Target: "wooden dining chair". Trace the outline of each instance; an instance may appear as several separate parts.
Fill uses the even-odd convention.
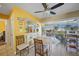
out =
[[[48,55],[48,49],[46,45],[43,45],[43,41],[42,40],[34,39],[34,43],[35,51],[35,57],[37,53],[38,54],[41,56],[44,56],[45,54]]]

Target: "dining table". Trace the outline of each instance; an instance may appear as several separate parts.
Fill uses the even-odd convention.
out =
[[[29,52],[29,44],[25,43],[18,45],[17,48],[19,50],[20,54],[20,57],[22,53],[21,52],[25,49],[27,48],[28,50],[28,54]]]

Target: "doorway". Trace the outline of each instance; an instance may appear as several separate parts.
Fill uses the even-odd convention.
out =
[[[6,28],[6,20],[1,19],[0,22],[0,46],[6,44],[6,34],[5,36],[6,30],[5,31]]]

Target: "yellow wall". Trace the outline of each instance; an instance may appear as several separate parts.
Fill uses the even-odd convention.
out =
[[[17,17],[19,17],[27,19],[27,20],[30,19],[33,21],[34,21],[40,24],[39,21],[40,19],[36,17],[25,11],[17,7],[14,7],[12,11],[11,18],[13,18],[14,22],[15,34],[16,36],[25,34],[25,32],[26,20],[23,22],[23,31],[21,32],[20,33],[19,28],[18,25],[19,27]]]
[[[15,36],[24,35],[26,34],[26,18],[28,20],[28,19],[32,20],[32,21],[37,23],[40,24],[39,19],[40,21],[40,19],[32,15],[24,10],[23,10],[20,8],[15,6],[12,11],[10,15],[10,19],[13,20],[14,24],[12,24],[14,27],[14,43],[13,41],[14,47],[15,52],[16,50],[16,40]],[[18,26],[19,21],[17,19],[18,17],[23,18],[25,18],[25,20],[23,22],[22,29],[23,29],[20,33],[19,28],[19,24]]]
[[[0,14],[0,32],[6,31],[5,30],[5,20],[8,19],[8,16],[1,13]]]
[[[0,32],[6,31],[5,30],[5,21],[0,21]]]

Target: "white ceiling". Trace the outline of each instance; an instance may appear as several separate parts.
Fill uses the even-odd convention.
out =
[[[29,12],[35,16],[40,17],[38,18],[43,18],[53,16],[55,15],[50,14],[48,10],[48,12],[34,13],[34,12],[39,11],[45,10],[44,9],[41,3],[2,3],[0,4],[1,6],[2,4],[2,8],[0,5],[0,14],[1,13],[8,15],[12,9],[14,5],[15,7],[15,5],[18,6],[23,9]],[[56,12],[56,15],[58,15],[70,12],[74,11],[79,10],[79,3],[65,3],[64,5],[53,10],[52,11]],[[55,5],[57,3],[47,3],[48,6],[51,7]]]

